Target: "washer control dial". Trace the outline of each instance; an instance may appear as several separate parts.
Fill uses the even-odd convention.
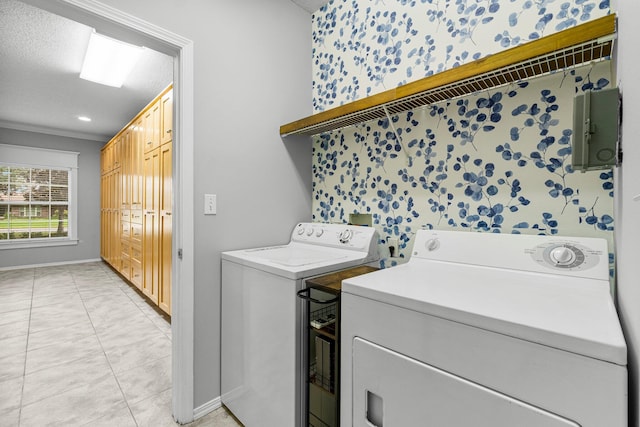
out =
[[[322,228],[318,228],[315,233],[316,237],[321,237],[323,235],[324,231]]]
[[[305,233],[305,228],[302,226],[300,226],[297,230],[297,234],[301,236],[302,235]]]
[[[342,243],[348,243],[353,236],[353,231],[350,229],[344,229],[339,235],[339,241]]]
[[[439,248],[440,246],[440,242],[438,238],[432,238],[428,240],[427,241],[425,244],[426,249],[431,252]]]
[[[308,236],[312,236],[314,232],[314,231],[313,227],[310,227],[310,228],[306,230],[306,235]]]

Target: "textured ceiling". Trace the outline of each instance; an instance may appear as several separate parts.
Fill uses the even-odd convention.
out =
[[[292,1],[311,13],[315,12],[321,7],[329,2],[329,0],[292,0]]]
[[[79,79],[79,75],[86,48],[92,28],[16,0],[0,0],[0,127],[28,130],[101,141],[107,141],[134,117],[144,106],[173,81],[173,58],[147,48],[122,88],[114,88]],[[312,14],[329,0],[291,0]],[[92,121],[88,123],[76,119],[81,115],[91,117]]]
[[[114,88],[79,79],[79,75],[91,28],[15,0],[0,0],[0,126],[106,141],[116,133],[173,80],[173,58],[146,48],[143,56],[121,88]],[[91,117],[92,121],[88,123],[77,120],[80,115]]]

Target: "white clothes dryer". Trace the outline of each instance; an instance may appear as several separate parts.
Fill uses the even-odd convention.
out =
[[[513,235],[451,231],[422,231],[417,232],[411,259],[406,264],[345,280],[342,285],[341,422],[342,426],[531,427],[627,427],[627,349],[610,292],[607,243],[604,239]]]
[[[304,279],[376,261],[378,257],[376,230],[369,227],[314,223],[301,223],[296,225],[288,245],[222,252],[221,400],[245,426],[302,426],[307,415],[303,409],[306,380],[303,375],[304,327],[303,323],[304,303],[296,295],[304,286]]]

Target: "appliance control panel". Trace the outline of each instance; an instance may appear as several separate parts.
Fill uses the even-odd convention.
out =
[[[412,258],[477,265],[481,266],[582,277],[603,280],[609,280],[609,261],[607,240],[599,238],[547,236],[455,231],[419,230],[416,235]]]
[[[291,241],[350,249],[361,251],[367,251],[377,244],[377,231],[372,227],[355,226],[342,224],[310,223],[300,223],[294,228]]]
[[[534,260],[540,264],[555,269],[578,270],[591,268],[597,266],[600,261],[600,258],[603,254],[599,251],[583,245],[579,243],[570,241],[553,241],[547,243],[541,244],[530,250],[531,255]]]

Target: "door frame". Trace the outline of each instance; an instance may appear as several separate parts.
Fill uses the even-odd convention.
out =
[[[117,9],[94,0],[22,0],[26,3],[89,26],[111,37],[145,46],[174,57],[174,147],[173,167],[172,264],[172,411],[174,419],[182,425],[194,419],[194,264],[195,257],[194,228],[194,48],[191,40]]]

